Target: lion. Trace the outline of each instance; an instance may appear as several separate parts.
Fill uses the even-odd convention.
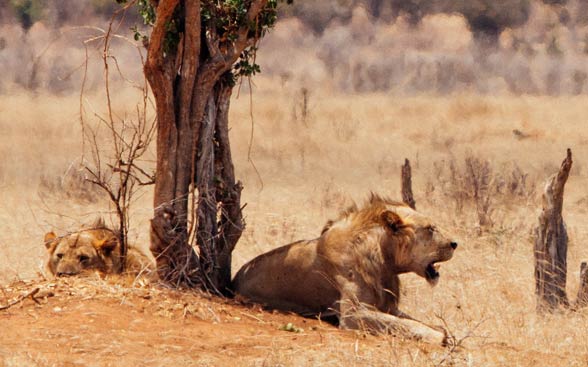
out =
[[[416,320],[399,310],[400,290],[399,274],[413,272],[424,278],[433,286],[437,284],[440,275],[437,263],[451,260],[458,243],[427,217],[402,203],[394,201],[373,194],[362,208],[354,206],[344,212],[337,220],[329,221],[318,238],[296,242],[275,249],[259,256],[247,263],[238,271],[233,280],[233,287],[238,297],[271,308],[294,312],[306,316],[323,317],[329,315],[337,316],[340,329],[362,329],[372,333],[389,333],[423,341],[445,345],[450,342],[444,329],[429,326]]]
[[[44,236],[44,244],[47,250],[49,257],[46,264],[46,269],[49,274],[57,277],[78,275],[85,272],[95,270],[105,274],[120,274],[123,270],[123,260],[121,252],[121,243],[119,234],[106,226],[102,218],[98,218],[92,225],[83,227],[78,231],[60,236],[51,231]],[[154,261],[146,254],[134,246],[129,246],[127,253],[125,271],[130,274],[154,274]]]

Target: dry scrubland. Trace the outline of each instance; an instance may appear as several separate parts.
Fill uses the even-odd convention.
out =
[[[317,236],[324,222],[354,200],[362,201],[370,190],[398,198],[400,165],[405,157],[411,159],[417,207],[457,234],[460,245],[453,260],[443,265],[440,285],[433,289],[415,275],[405,275],[401,308],[430,323],[439,324],[441,316],[458,338],[471,334],[464,342],[465,349],[443,360],[444,350],[382,338],[366,338],[327,331],[319,349],[308,347],[313,334],[284,344],[278,333],[265,361],[242,359],[243,364],[296,365],[310,361],[327,365],[427,365],[454,362],[460,365],[586,365],[588,358],[585,331],[588,327],[588,311],[562,313],[542,318],[535,314],[531,228],[535,225],[543,180],[557,170],[567,147],[572,147],[575,162],[566,190],[564,213],[570,235],[568,292],[573,298],[577,289],[579,262],[588,258],[587,194],[584,187],[588,184],[586,114],[587,97],[483,97],[472,95],[402,97],[380,94],[340,95],[324,91],[309,90],[305,112],[301,87],[269,78],[257,78],[252,111],[249,96],[244,89],[233,102],[231,132],[238,175],[245,184],[244,198],[247,228],[235,252],[234,271],[253,256],[289,241]],[[97,212],[107,214],[107,203],[96,198],[96,191],[80,184],[72,163],[81,153],[78,96],[47,96],[15,92],[0,97],[0,223],[0,284],[6,285],[16,279],[36,279],[46,254],[40,238],[49,229],[67,230],[93,218]],[[135,202],[131,239],[147,246],[151,199],[148,189]],[[487,188],[491,226],[479,227],[479,215],[471,198],[472,178]],[[117,106],[132,105],[137,97],[126,91],[117,97]],[[475,169],[474,177],[466,170],[466,157]],[[101,105],[99,95],[88,95],[94,105]],[[208,302],[206,307],[224,309],[222,303]],[[204,314],[194,316],[209,322],[215,319]],[[255,130],[252,144],[250,138],[252,123]],[[188,302],[207,302],[197,297]],[[155,295],[150,302],[159,302]]]
[[[363,201],[371,191],[398,198],[400,165],[407,158],[411,159],[417,207],[457,234],[460,245],[453,260],[441,266],[441,283],[433,289],[415,275],[404,275],[402,309],[431,324],[445,323],[465,347],[452,353],[441,348],[388,337],[368,337],[290,315],[266,313],[189,292],[180,293],[152,286],[131,288],[97,279],[41,281],[45,251],[41,238],[51,228],[61,233],[93,220],[99,214],[109,218],[110,209],[98,190],[84,182],[77,165],[82,153],[79,88],[86,51],[80,42],[101,34],[100,28],[64,26],[56,30],[37,22],[26,32],[11,22],[0,24],[0,64],[6,71],[0,85],[0,305],[34,286],[56,295],[36,306],[30,299],[0,313],[0,365],[120,365],[229,365],[332,365],[378,365],[427,366],[432,365],[585,366],[588,362],[588,346],[585,341],[588,311],[564,312],[542,318],[535,314],[531,229],[537,220],[543,181],[558,169],[568,146],[574,151],[574,165],[566,189],[564,212],[570,238],[568,294],[575,299],[580,261],[588,259],[588,193],[588,132],[586,128],[588,27],[581,24],[571,27],[559,23],[557,9],[534,1],[526,25],[504,31],[493,50],[477,46],[463,17],[456,15],[428,15],[415,27],[401,17],[393,23],[370,19],[362,9],[355,9],[348,24],[330,22],[322,34],[313,34],[297,19],[284,19],[261,45],[259,57],[264,73],[256,79],[251,101],[246,84],[235,95],[231,115],[233,151],[238,176],[243,182],[247,228],[234,254],[234,271],[255,255],[294,240],[317,236],[324,223],[353,201]],[[102,113],[105,97],[94,91],[102,89],[101,50],[96,40],[88,43],[89,62],[83,106],[88,123],[96,123],[95,112]],[[144,189],[132,207],[131,241],[147,247],[151,206],[150,189]],[[140,79],[139,54],[122,38],[111,43],[124,76]],[[113,100],[117,117],[131,118],[139,93],[113,80]],[[304,327],[305,333],[291,334],[277,329],[288,321]],[[478,202],[472,199],[474,186],[480,188]],[[150,167],[154,158],[152,151],[143,163]],[[100,141],[102,151],[109,153],[108,143]]]

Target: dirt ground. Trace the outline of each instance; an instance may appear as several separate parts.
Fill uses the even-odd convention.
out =
[[[361,350],[365,346],[388,349],[390,341],[338,330],[329,324],[288,314],[265,312],[258,308],[240,305],[235,301],[218,299],[195,293],[173,291],[150,286],[141,288],[122,288],[118,285],[107,284],[98,279],[90,280],[65,279],[57,282],[21,283],[5,289],[8,294],[21,294],[36,288],[41,288],[34,300],[30,297],[0,314],[3,331],[0,337],[0,356],[5,365],[97,365],[101,366],[172,365],[194,365],[211,366],[236,365],[295,365],[320,363],[327,365],[338,365],[341,356],[333,350],[340,349],[347,359],[350,353],[359,364],[364,358]],[[419,344],[417,350],[432,357],[443,354],[443,349]],[[292,331],[283,330],[288,323],[293,324]],[[319,351],[325,348],[332,352],[324,354]]]
[[[537,366],[571,366],[577,357],[523,350],[499,341],[485,340],[483,347],[469,348],[466,343],[455,350],[392,337],[378,337],[350,331],[340,331],[334,326],[319,320],[302,318],[296,315],[262,310],[256,306],[240,304],[236,301],[214,298],[200,293],[175,291],[152,285],[130,287],[119,279],[105,280],[96,277],[89,279],[62,279],[55,281],[19,282],[3,288],[3,299],[10,304],[37,289],[37,293],[0,312],[0,366],[7,366],[230,366],[289,366],[314,365],[331,366],[350,365],[390,366],[401,365],[498,365],[515,358]]]

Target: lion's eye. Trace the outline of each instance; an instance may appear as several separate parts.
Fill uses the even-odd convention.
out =
[[[79,261],[82,263],[86,263],[89,259],[89,257],[85,255],[80,255],[79,257]]]
[[[56,253],[56,257],[59,259],[62,259],[64,255],[63,253],[59,253],[57,255]]]
[[[433,226],[428,226],[427,229],[431,234],[435,232],[436,228]]]

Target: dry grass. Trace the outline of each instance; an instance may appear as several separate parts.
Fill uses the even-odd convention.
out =
[[[444,98],[398,98],[382,95],[338,96],[317,96],[308,127],[291,120],[287,112],[288,90],[283,100],[273,92],[271,100],[257,93],[254,157],[265,181],[265,191],[249,196],[255,188],[248,185],[248,216],[255,220],[237,249],[236,265],[265,249],[291,239],[316,236],[321,223],[346,204],[350,198],[362,200],[370,190],[399,196],[400,166],[405,156],[415,162],[413,170],[417,206],[457,233],[462,245],[453,260],[443,266],[441,284],[432,290],[418,278],[409,274],[403,278],[405,296],[401,307],[431,323],[439,323],[434,314],[442,315],[457,335],[464,335],[480,321],[485,320],[466,343],[472,365],[542,365],[541,359],[528,359],[527,351],[557,355],[568,365],[585,363],[588,350],[582,340],[583,331],[588,325],[588,313],[564,313],[543,319],[535,315],[532,245],[529,239],[530,229],[535,224],[540,204],[538,196],[545,178],[556,170],[568,146],[578,155],[567,187],[564,213],[570,233],[569,272],[568,292],[573,299],[577,291],[579,262],[588,257],[588,248],[580,245],[587,240],[584,184],[587,180],[582,158],[587,157],[583,129],[585,98],[505,97],[482,97],[467,95]],[[437,176],[434,163],[463,165],[466,157],[478,157],[491,167],[490,185],[493,225],[480,235],[478,214],[474,202],[466,203],[460,211],[455,207],[453,191],[440,186],[442,179],[454,186],[461,185],[442,174]],[[526,356],[520,359],[483,351],[496,343],[503,343]],[[234,134],[240,136],[239,130],[245,127],[247,108],[240,109],[237,104]],[[288,221],[290,232],[277,232],[272,229]],[[461,168],[462,191],[468,189],[465,169]],[[248,166],[241,163],[242,175],[251,176]],[[430,182],[437,186],[434,192],[426,189]],[[247,145],[236,141],[237,151]],[[266,214],[268,206],[279,213]],[[422,360],[413,365],[429,364]],[[258,209],[266,219],[259,219]]]
[[[440,285],[432,289],[418,276],[404,275],[402,310],[432,324],[441,324],[441,316],[459,339],[475,329],[464,342],[465,350],[451,355],[420,353],[391,338],[356,346],[354,342],[340,342],[334,337],[327,335],[320,350],[301,352],[293,341],[290,350],[282,345],[268,346],[266,365],[390,365],[427,366],[432,364],[537,366],[555,362],[561,365],[584,365],[588,359],[585,331],[588,327],[588,312],[562,313],[543,318],[535,315],[532,246],[528,235],[535,224],[540,203],[538,195],[547,176],[555,171],[569,146],[574,151],[575,161],[566,189],[564,213],[570,235],[568,292],[573,299],[577,290],[579,262],[588,257],[588,234],[585,185],[588,181],[584,161],[588,155],[588,133],[584,128],[588,97],[482,97],[464,94],[451,97],[396,97],[382,94],[360,95],[337,95],[311,90],[308,94],[308,113],[304,122],[292,114],[293,109],[299,108],[301,90],[270,79],[258,79],[253,108],[255,131],[251,154],[264,186],[247,158],[251,125],[249,99],[245,92],[233,101],[231,134],[238,177],[244,181],[247,229],[235,251],[234,270],[261,252],[297,239],[316,237],[325,222],[353,200],[362,201],[370,191],[400,197],[400,167],[406,156],[413,164],[413,183],[417,208],[437,218],[439,223],[456,233],[461,242],[454,259],[443,265]],[[67,229],[92,219],[98,212],[108,212],[107,203],[99,199],[90,202],[48,193],[41,180],[58,180],[81,153],[77,96],[50,97],[18,94],[0,96],[1,155],[0,170],[0,259],[0,284],[16,278],[34,278],[46,255],[41,239],[48,229]],[[473,157],[489,163],[492,225],[480,232],[477,208],[467,195],[461,208],[457,208],[455,193],[459,186],[448,173],[450,163],[463,168],[466,157]],[[147,189],[135,204],[130,236],[133,242],[147,245],[151,198]],[[523,192],[508,189],[526,177]],[[133,98],[127,94],[120,95],[121,105]]]

